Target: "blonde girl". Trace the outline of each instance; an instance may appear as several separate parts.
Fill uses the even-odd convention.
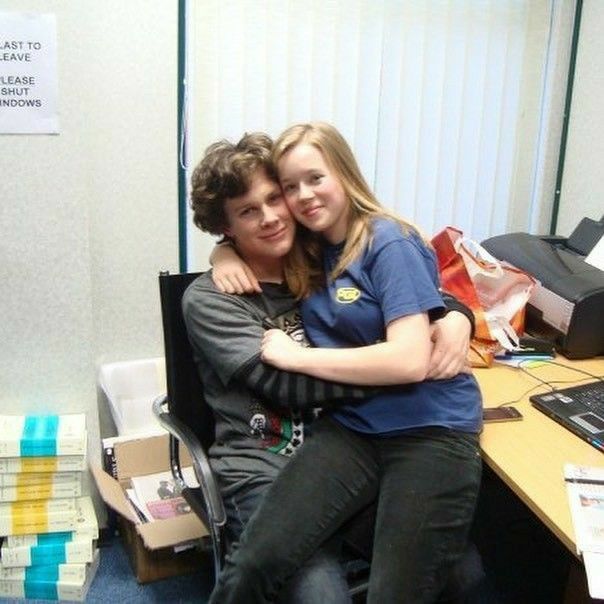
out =
[[[377,511],[368,603],[436,601],[450,570],[464,549],[479,487],[481,468],[477,436],[481,426],[481,401],[477,385],[472,375],[463,372],[447,380],[429,379],[430,326],[444,311],[434,253],[412,225],[395,217],[381,206],[364,180],[348,144],[333,126],[321,122],[292,126],[275,141],[274,160],[287,204],[300,225],[295,251],[289,256],[286,272],[288,285],[300,299],[305,331],[315,348],[300,348],[279,330],[266,331],[262,349],[262,360],[281,369],[352,384],[392,385],[388,390],[358,404],[346,405],[326,414],[313,425],[314,434],[279,477],[245,531],[212,596],[212,602],[268,602],[276,598],[283,583],[316,548],[374,496],[377,483]]]

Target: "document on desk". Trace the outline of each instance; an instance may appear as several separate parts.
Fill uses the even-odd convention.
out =
[[[583,552],[583,559],[588,581],[588,590],[591,597],[595,599],[604,599],[604,554],[588,552]]]
[[[553,355],[549,354],[540,354],[538,353],[534,355],[515,355],[512,353],[504,355],[496,355],[494,358],[494,362],[500,364],[518,368],[521,367],[525,369],[529,369],[538,367],[542,364],[554,359]]]
[[[578,553],[582,554],[588,580],[589,594],[594,598],[604,598],[604,468],[581,466],[570,464],[565,464],[564,473],[576,540]]]

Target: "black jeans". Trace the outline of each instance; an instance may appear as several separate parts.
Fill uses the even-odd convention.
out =
[[[281,604],[352,604],[341,560],[341,539],[334,539],[324,544],[307,559],[286,582],[277,600]],[[236,543],[248,522],[269,491],[270,485],[265,483],[258,483],[251,487],[243,488],[224,498],[229,536],[232,543]],[[364,543],[368,540],[364,532],[359,538]]]
[[[285,582],[323,542],[336,532],[344,523],[377,497],[377,510],[368,603],[382,604],[389,602],[434,602],[446,582],[450,568],[463,552],[472,518],[480,482],[481,468],[477,436],[439,428],[422,428],[391,437],[373,437],[352,432],[325,416],[313,425],[313,434],[272,485],[262,505],[252,517],[237,546],[228,558],[210,601],[216,604],[273,602]]]

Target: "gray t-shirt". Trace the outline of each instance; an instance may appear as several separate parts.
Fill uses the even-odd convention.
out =
[[[297,340],[304,341],[304,334],[296,303],[286,286],[262,283],[263,293],[243,296],[225,294],[218,291],[212,281],[210,273],[204,273],[191,284],[183,296],[183,311],[186,325],[202,381],[207,402],[213,410],[216,423],[216,441],[210,449],[211,462],[220,479],[221,487],[225,493],[259,481],[271,483],[287,460],[304,441],[304,420],[302,411],[272,408],[235,377],[245,366],[258,362],[260,345],[264,331],[263,320],[268,317],[275,326],[285,331]]]

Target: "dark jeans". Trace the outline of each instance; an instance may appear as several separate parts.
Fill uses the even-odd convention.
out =
[[[239,543],[228,558],[210,601],[216,604],[274,602],[285,582],[324,541],[330,537],[349,519],[377,497],[378,502],[368,602],[382,604],[389,602],[433,602],[442,590],[451,567],[463,553],[480,483],[481,466],[477,436],[439,428],[427,428],[409,431],[397,436],[380,438],[356,434],[326,416],[313,424],[313,435],[278,477],[257,513],[252,517]]]
[[[277,601],[282,604],[351,604],[351,599],[341,559],[341,540],[334,539],[324,544],[307,559],[286,582],[280,593]],[[270,484],[258,482],[249,488],[240,489],[235,493],[224,498],[227,521],[228,538],[231,543],[236,543],[251,517],[260,506],[269,489]]]

